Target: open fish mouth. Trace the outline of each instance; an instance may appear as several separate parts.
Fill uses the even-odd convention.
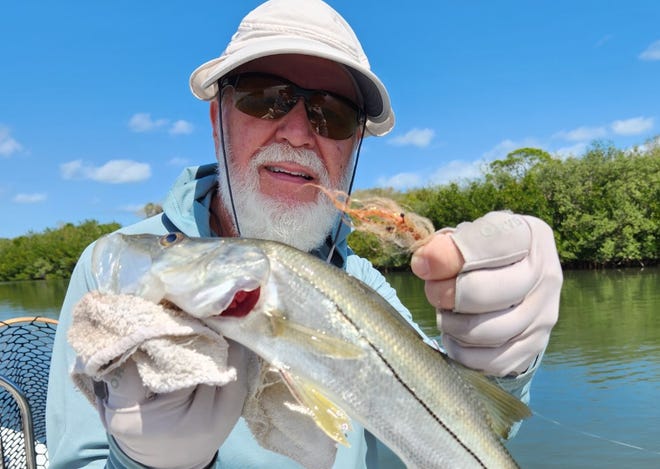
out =
[[[261,288],[257,288],[251,291],[241,290],[237,292],[228,307],[219,314],[219,316],[228,317],[243,317],[251,312],[259,300],[260,296]]]

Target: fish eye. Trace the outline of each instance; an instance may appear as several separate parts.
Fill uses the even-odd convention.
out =
[[[181,241],[185,238],[185,234],[178,232],[173,232],[162,236],[159,240],[161,246],[165,247],[169,247]]]

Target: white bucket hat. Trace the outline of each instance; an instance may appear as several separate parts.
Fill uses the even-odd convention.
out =
[[[380,80],[370,69],[370,65],[358,39],[349,24],[327,4],[319,0],[269,0],[250,12],[241,22],[237,31],[221,56],[207,62],[196,69],[190,77],[190,86],[193,94],[201,100],[211,100],[218,94],[217,81],[238,66],[261,57],[282,54],[302,54],[324,58],[345,65],[354,78],[363,97],[367,116],[366,128],[369,134],[377,136],[386,135],[394,126],[394,115],[386,88]]]

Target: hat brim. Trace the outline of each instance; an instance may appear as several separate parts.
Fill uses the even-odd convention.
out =
[[[331,60],[346,66],[352,74],[363,96],[367,118],[366,128],[369,134],[376,136],[384,135],[390,131],[394,124],[394,116],[391,107],[388,94],[381,80],[366,67],[357,62],[349,56],[321,43],[298,37],[278,38],[251,39],[250,43],[203,64],[192,73],[190,79],[190,87],[193,94],[200,99],[209,101],[218,94],[217,81],[224,76],[241,65],[261,57],[284,54],[294,54],[309,55]]]

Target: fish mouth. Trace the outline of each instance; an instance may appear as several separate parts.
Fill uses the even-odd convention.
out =
[[[223,317],[243,317],[250,313],[260,298],[260,287],[258,287],[254,290],[240,290],[236,292],[229,306],[221,312],[218,316]]]

